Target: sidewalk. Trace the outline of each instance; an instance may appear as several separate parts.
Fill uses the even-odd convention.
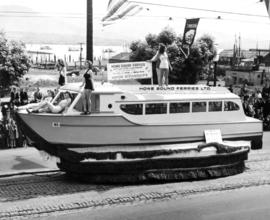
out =
[[[56,159],[54,158],[47,158],[34,148],[30,147],[26,147],[28,148],[16,148],[12,149],[0,150],[0,177],[3,176],[7,176],[14,175],[31,173],[36,172],[45,172],[51,170],[58,170],[58,168],[56,164]]]

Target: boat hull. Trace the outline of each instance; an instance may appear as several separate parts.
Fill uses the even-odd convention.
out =
[[[249,119],[245,121],[236,122],[210,123],[183,124],[151,125],[141,125],[132,123],[121,116],[71,116],[32,114],[17,113],[17,118],[24,134],[33,141],[35,147],[44,150],[57,156],[57,149],[61,148],[78,147],[104,146],[119,145],[123,145],[127,146],[132,145],[158,144],[173,143],[181,143],[205,141],[204,130],[220,129],[223,140],[248,140],[252,141],[251,148],[258,149],[262,147],[262,123],[257,120]]]

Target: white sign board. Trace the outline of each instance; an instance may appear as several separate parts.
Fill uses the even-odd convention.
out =
[[[216,142],[221,143],[222,143],[222,138],[221,131],[218,129],[214,130],[206,130],[204,131],[205,135],[206,143]]]
[[[150,62],[127,62],[125,63],[111,63],[107,64],[108,77],[108,81],[123,80],[135,79],[150,78],[152,77],[152,63]]]

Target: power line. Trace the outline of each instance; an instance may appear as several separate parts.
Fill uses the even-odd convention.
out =
[[[39,12],[29,11],[6,11],[0,10],[0,17],[16,17],[31,18],[35,17],[42,18],[53,18],[58,17],[58,18],[79,19],[85,19],[87,16],[81,13],[66,13],[56,12],[52,13],[48,12],[49,13],[43,12],[44,13]],[[138,4],[151,5],[165,7],[175,8],[179,8],[189,10],[203,11],[215,13],[219,13],[235,15],[246,16],[258,17],[267,18],[268,16],[236,12],[225,11],[206,9],[182,6],[165,4],[154,3],[150,3],[138,1],[129,0],[128,2],[136,3]],[[167,18],[165,17],[179,18],[179,16],[168,16],[164,15],[154,16],[156,15],[150,16],[144,16],[140,15],[142,16],[136,16],[136,18]],[[263,23],[261,22],[246,21],[234,19],[227,19],[222,18],[221,20],[229,21],[235,21],[249,23]],[[95,16],[94,19],[99,19],[104,15],[98,14],[100,16]],[[208,18],[200,17],[203,19],[218,19],[216,18]],[[81,16],[74,16],[76,15],[83,15]],[[269,24],[264,22],[263,24]],[[50,14],[48,15],[43,15],[45,14]]]
[[[42,18],[47,18],[51,17],[52,18],[56,17],[63,18],[69,18],[84,19],[86,18],[86,14],[80,13],[68,13],[52,12],[54,13],[48,12],[41,12],[23,11],[1,11],[0,9],[0,17],[20,17],[31,18],[35,17]],[[97,15],[93,18],[96,19],[100,19],[105,15],[101,14],[95,14]]]
[[[64,12],[43,12],[27,11],[16,11],[18,10],[14,11],[0,10],[0,13],[11,14],[57,14],[61,15],[62,14],[62,15],[66,14],[73,15],[83,15],[83,13],[79,13],[67,12],[63,13]]]
[[[206,12],[217,13],[227,14],[234,15],[245,16],[258,17],[267,18],[268,16],[256,14],[243,13],[239,12],[226,11],[209,9],[200,8],[190,7],[175,5],[164,4],[156,3],[144,2],[138,1],[128,0],[128,2],[133,3],[139,4],[156,6],[174,8],[178,8],[188,10],[202,11]],[[84,15],[83,13],[79,13],[65,12],[67,13],[59,12],[52,12],[54,13],[48,12],[44,12],[24,11],[14,11],[0,10],[0,14],[34,14],[39,16],[43,16],[39,14],[43,14],[62,15]],[[104,16],[100,14],[98,14],[101,16]],[[69,16],[64,16],[67,17],[71,17]]]
[[[211,20],[228,21],[234,21],[244,23],[264,24],[270,25],[270,22],[265,22],[251,21],[236,19],[222,18],[221,16],[220,18],[216,17],[198,17],[198,18],[206,20]],[[156,15],[152,16],[148,15],[139,15],[134,19],[138,18],[142,19],[146,18],[158,18],[171,20],[178,19],[186,19],[186,17],[182,16],[163,15]],[[129,16],[133,18],[135,17]]]
[[[9,15],[16,14],[33,14],[33,16],[36,15],[41,16],[46,15],[57,16],[59,15],[62,16],[60,15],[69,16],[67,17],[72,16],[77,16],[86,17],[86,14],[84,13],[80,13],[64,12],[66,13],[60,12],[44,12],[46,11],[42,12],[28,11],[6,11],[0,10],[0,14],[5,14]],[[103,15],[105,14],[98,13],[94,14],[101,17],[105,16]]]
[[[57,16],[53,15],[55,16],[49,15],[2,15],[0,12],[0,17],[16,17],[31,18],[57,18],[55,17],[60,18],[78,19],[84,19],[87,17],[79,16]]]
[[[74,19],[79,19],[83,20],[86,19],[86,16],[61,16],[43,15],[2,15],[0,12],[0,17],[20,18],[50,18],[54,19],[55,18]],[[186,19],[186,17],[182,16],[161,15],[152,15],[154,16],[148,15],[139,15],[135,17],[133,16],[129,16],[130,18],[135,19],[170,19],[168,18],[175,19]],[[250,21],[235,19],[223,18],[219,19],[214,17],[199,17],[200,19],[211,20],[231,21],[234,21],[244,23],[263,24],[269,25],[270,23],[268,22],[262,22]],[[98,20],[102,18],[101,16],[97,16],[92,19]]]
[[[0,17],[4,17],[17,18],[17,17],[20,18],[60,18],[77,19],[86,19],[86,16],[65,16],[49,15],[39,15],[41,14],[37,15],[25,15],[21,14],[23,15],[18,14],[14,15],[8,14],[9,15],[3,14],[0,13]],[[94,19],[101,19],[101,16],[96,16],[94,17],[92,18]]]
[[[166,7],[173,8],[179,8],[187,10],[203,11],[208,12],[217,13],[228,14],[235,15],[246,16],[257,17],[261,17],[265,18],[269,16],[267,16],[255,14],[242,13],[238,12],[225,11],[217,10],[207,9],[199,8],[189,7],[174,5],[163,4],[155,3],[149,3],[138,1],[129,0],[128,2],[139,4],[149,5],[156,6]]]
[[[63,16],[35,15],[1,15],[1,13],[0,12],[0,17],[20,18],[50,18],[52,19],[57,18],[72,19],[76,19],[83,20],[87,18],[84,16]],[[186,19],[186,17],[175,16],[165,15],[152,15],[154,16],[146,15],[140,15],[135,17],[133,16],[129,16],[130,18],[135,19],[168,19],[168,21],[171,17],[172,21],[174,19]],[[270,25],[270,23],[268,22],[263,22],[249,21],[236,19],[222,18],[220,19],[212,17],[199,17],[200,19],[211,20],[230,21],[234,21],[244,23],[263,24]],[[99,20],[103,17],[96,16],[98,17],[95,17],[92,19]]]

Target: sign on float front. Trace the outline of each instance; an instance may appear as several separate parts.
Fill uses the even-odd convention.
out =
[[[124,80],[135,79],[151,78],[152,76],[152,63],[150,62],[128,62],[126,63],[108,63],[107,65],[108,77],[108,81]]]

